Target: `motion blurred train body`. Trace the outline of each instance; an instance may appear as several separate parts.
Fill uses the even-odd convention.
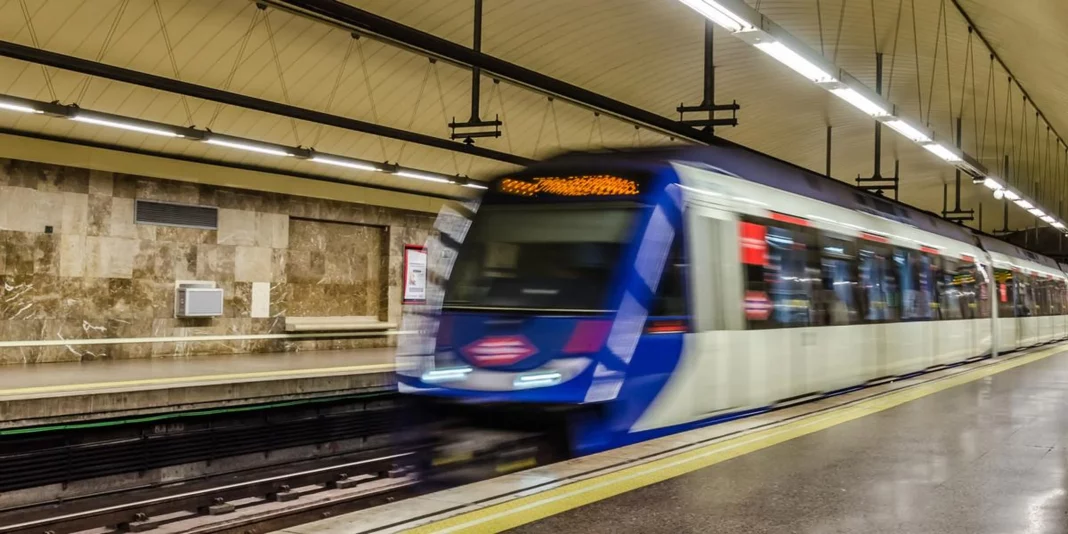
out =
[[[715,146],[563,155],[493,181],[455,253],[432,339],[424,353],[398,372],[401,392],[417,396],[440,420],[465,421],[444,434],[460,440],[460,428],[550,434],[566,456],[578,456],[1040,344],[1068,338],[1068,296],[1065,273],[1056,261],[741,147]]]

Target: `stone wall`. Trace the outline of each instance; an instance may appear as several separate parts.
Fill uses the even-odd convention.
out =
[[[98,358],[141,358],[203,354],[360,347],[385,344],[386,338],[312,340],[238,339],[245,334],[283,334],[285,316],[370,315],[397,322],[401,312],[400,292],[403,244],[425,242],[435,215],[359,204],[235,189],[0,159],[0,342],[0,363],[67,361]],[[136,199],[218,207],[218,231],[135,223],[134,210]],[[174,319],[174,288],[177,280],[214,280],[225,292],[224,317],[210,319]],[[270,283],[270,317],[252,318],[252,284]],[[118,338],[137,342],[92,344],[62,343],[71,340]],[[195,342],[196,336],[229,336],[235,339]],[[189,337],[190,341],[153,342],[150,338]]]

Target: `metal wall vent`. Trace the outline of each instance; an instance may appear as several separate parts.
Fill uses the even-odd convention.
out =
[[[136,212],[135,219],[136,223],[184,227],[214,230],[218,228],[218,210],[214,207],[184,205],[138,200],[136,204]]]

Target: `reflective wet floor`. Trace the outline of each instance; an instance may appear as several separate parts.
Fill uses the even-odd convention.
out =
[[[582,532],[619,534],[625,532],[660,533],[718,532],[789,533],[1068,533],[1068,351],[824,430],[514,529],[518,533]]]

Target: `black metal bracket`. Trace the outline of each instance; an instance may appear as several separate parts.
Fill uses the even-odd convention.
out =
[[[712,104],[704,103],[692,106],[680,105],[676,108],[679,113],[679,123],[685,125],[693,127],[726,126],[738,126],[737,112],[741,106],[734,101],[730,104]],[[709,118],[697,119],[686,119],[684,115],[688,113],[707,113]],[[724,111],[730,111],[732,115],[728,118],[716,118],[715,113]]]
[[[703,96],[700,104],[687,106],[682,102],[676,109],[679,114],[678,124],[699,129],[713,135],[715,126],[729,126],[733,127],[738,125],[737,111],[741,108],[735,99],[731,104],[715,104],[715,97],[714,34],[715,25],[706,20],[704,31],[704,60],[703,83]],[[716,118],[716,112],[731,112],[731,116],[727,118]],[[690,113],[703,113],[704,117],[689,119],[686,115]]]
[[[501,136],[501,122],[498,114],[493,121],[485,121],[480,118],[481,76],[481,67],[472,66],[470,117],[468,121],[457,122],[455,118],[447,125],[451,128],[450,138],[454,140],[462,139],[466,145],[474,145],[476,138],[496,138]],[[477,54],[481,53],[483,17],[483,0],[474,0],[473,29],[473,42],[472,50]],[[493,79],[495,85],[500,83],[500,79]],[[492,127],[492,130],[485,129]]]
[[[499,116],[495,116],[495,120],[481,120],[477,118],[462,122],[457,122],[455,118],[447,125],[451,128],[450,138],[454,140],[463,139],[464,143],[469,145],[473,144],[475,138],[496,138],[502,135],[500,128],[503,123],[499,120]],[[485,129],[492,128],[492,130]]]
[[[874,194],[882,196],[888,192],[892,192],[896,201],[898,195],[900,179],[899,174],[899,160],[895,160],[893,176],[887,177],[882,176],[877,167],[875,173],[870,177],[864,177],[858,176],[855,180],[857,187]]]

